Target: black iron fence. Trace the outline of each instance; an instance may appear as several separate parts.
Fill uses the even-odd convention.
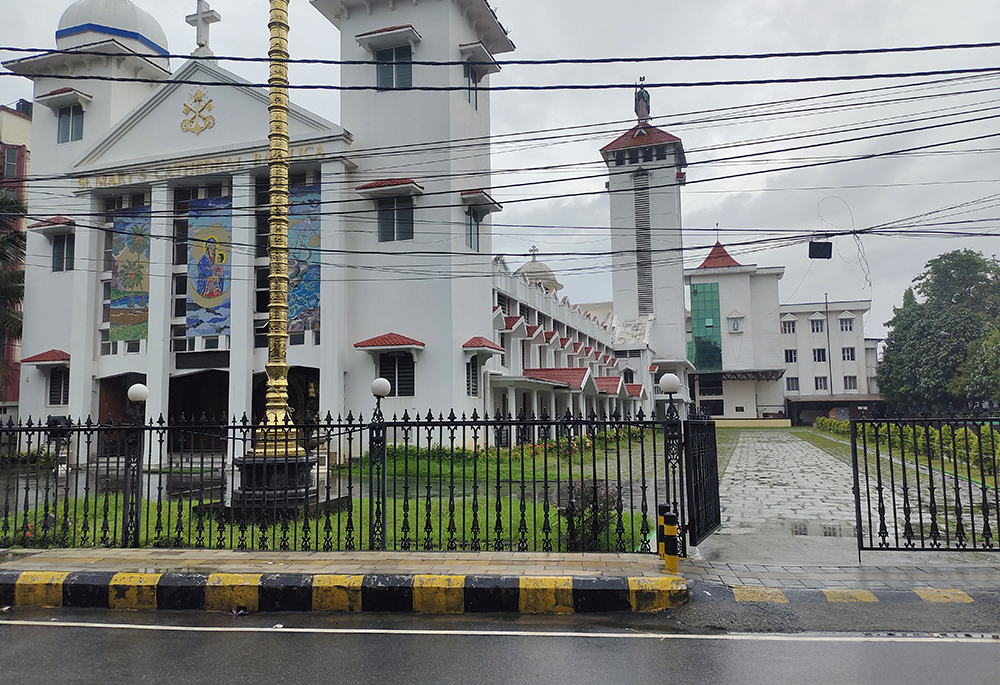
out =
[[[997,551],[1000,526],[1000,492],[997,481],[998,451],[1000,447],[1000,418],[925,417],[866,419],[851,422],[858,545],[860,550],[940,550]]]
[[[718,475],[715,467],[714,424],[709,419],[656,421],[643,418],[458,416],[425,415],[372,422],[353,417],[274,427],[266,434],[246,420],[224,424],[203,419],[151,422],[145,425],[99,425],[89,421],[67,425],[8,424],[0,429],[0,546],[46,547],[131,546],[324,551],[365,549],[655,552],[656,507],[663,502],[679,515],[680,535],[710,532],[711,508],[700,500],[713,496],[718,511]],[[688,475],[691,446],[697,444],[698,473]]]

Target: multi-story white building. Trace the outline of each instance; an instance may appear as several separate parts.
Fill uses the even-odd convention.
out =
[[[673,310],[648,311],[649,271],[639,264],[638,296],[616,282],[615,307],[628,309],[609,321],[559,295],[554,275],[535,259],[514,273],[492,255],[491,216],[503,208],[492,198],[488,143],[472,156],[448,140],[490,140],[490,76],[500,70],[493,57],[515,49],[487,1],[310,0],[341,35],[342,83],[361,88],[342,92],[340,125],[293,105],[289,118],[291,148],[289,380],[292,415],[370,411],[370,381],[381,374],[393,383],[382,409],[389,415],[454,409],[456,413],[629,413],[652,408],[652,383],[667,361],[684,368],[680,269],[653,268],[652,291],[656,308],[668,301]],[[35,81],[34,175],[44,178],[47,192],[32,201],[28,253],[52,258],[28,264],[26,282],[21,415],[124,416],[126,388],[140,380],[150,387],[147,415],[261,416],[266,359],[268,187],[268,95],[212,60],[207,31],[220,17],[203,3],[187,21],[198,27],[197,57],[173,70],[163,28],[130,0],[81,0],[69,6],[58,24],[57,51],[8,62],[5,67]],[[637,216],[613,221],[671,221],[669,244],[680,247],[681,142],[642,122],[604,155],[616,171],[653,174],[647,210],[640,205],[647,192],[635,180]],[[619,331],[629,331],[629,345],[618,347]],[[446,68],[412,62],[450,62]]]
[[[818,416],[834,415],[837,419],[858,418],[862,412],[871,409],[873,404],[880,401],[874,379],[877,362],[877,340],[864,338],[865,319],[870,312],[869,300],[827,301],[781,305],[779,310],[781,343],[785,372],[784,380],[788,414],[794,423],[809,423]]]
[[[684,275],[690,289],[690,304],[688,356],[696,368],[692,390],[694,401],[700,406],[710,408],[714,416],[725,419],[749,419],[778,418],[784,410],[784,398],[780,381],[783,371],[777,323],[778,283],[784,273],[784,267],[762,267],[739,264],[718,242],[699,267],[685,270]]]

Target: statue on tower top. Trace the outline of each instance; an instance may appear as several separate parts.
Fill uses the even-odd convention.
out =
[[[648,123],[650,119],[650,96],[644,85],[645,81],[645,76],[641,76],[639,82],[635,95],[635,110],[639,123]]]

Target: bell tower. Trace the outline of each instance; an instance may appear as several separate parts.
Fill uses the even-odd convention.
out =
[[[629,320],[652,318],[653,323],[650,343],[657,359],[683,360],[686,356],[682,247],[681,190],[685,180],[686,159],[681,140],[651,124],[649,93],[641,82],[635,93],[636,126],[603,148],[601,153],[609,171],[608,190],[610,194],[614,309],[617,318]]]

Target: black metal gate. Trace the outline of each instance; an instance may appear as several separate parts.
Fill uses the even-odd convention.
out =
[[[688,496],[688,513],[687,528],[689,544],[695,547],[721,526],[721,513],[717,449],[715,423],[710,419],[696,417],[685,422],[684,429],[685,474]]]
[[[997,486],[997,459],[1000,448],[1000,421],[996,418],[915,418],[866,419],[851,421],[850,432],[852,447],[858,550],[949,551],[998,551],[998,531],[1000,527],[1000,491]]]

